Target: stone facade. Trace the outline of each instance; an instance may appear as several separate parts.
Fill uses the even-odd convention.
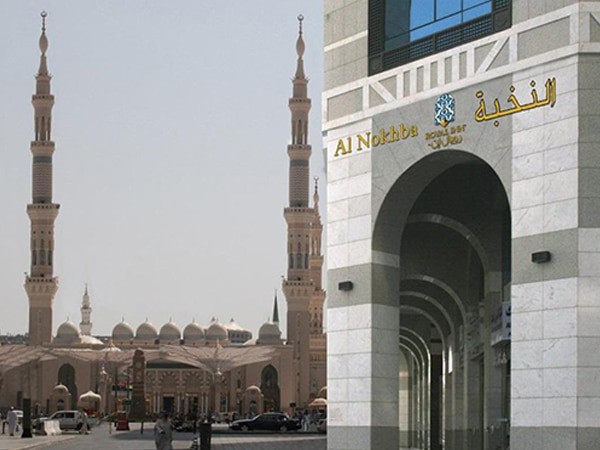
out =
[[[512,25],[504,30],[369,76],[369,0],[325,1],[325,82],[323,123],[328,159],[328,333],[329,449],[455,448],[510,449],[593,449],[600,439],[600,397],[596,386],[600,367],[595,350],[600,342],[598,265],[598,178],[596,94],[600,44],[600,5],[596,1],[511,1]],[[434,123],[436,108],[445,93],[455,100],[453,120],[445,126]],[[512,337],[497,335],[507,311],[511,314]],[[549,251],[550,261],[533,263],[532,254]],[[352,291],[338,290],[339,282],[352,281]]]

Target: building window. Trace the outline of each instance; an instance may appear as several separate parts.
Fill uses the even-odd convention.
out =
[[[511,27],[511,0],[369,0],[369,74],[372,75],[485,36]]]

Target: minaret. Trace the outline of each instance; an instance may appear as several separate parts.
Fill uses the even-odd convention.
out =
[[[315,182],[313,200],[313,207],[314,213],[311,225],[310,236],[311,241],[310,250],[309,264],[311,272],[311,278],[316,286],[310,302],[310,312],[311,316],[310,323],[310,331],[311,335],[321,335],[323,332],[323,307],[326,294],[322,287],[322,270],[324,259],[321,253],[321,246],[323,227],[319,211],[318,177],[315,177]]]
[[[272,322],[277,325],[279,326],[279,318],[278,307],[277,296],[277,292],[275,289],[274,299],[273,314],[272,318],[273,316]]]
[[[25,287],[29,300],[29,345],[37,345],[50,343],[52,334],[52,308],[53,300],[58,288],[58,279],[53,276],[54,250],[54,223],[59,211],[59,205],[52,202],[52,158],[55,146],[51,138],[51,111],[54,104],[54,97],[50,91],[50,75],[47,67],[46,54],[48,47],[45,24],[46,12],[42,12],[42,31],[39,41],[39,45],[41,53],[39,70],[36,76],[36,91],[32,98],[34,110],[34,123],[35,139],[31,143],[31,151],[33,156],[32,175],[32,202],[27,207],[27,212],[31,222],[31,264],[30,273],[26,276]]]
[[[310,300],[314,290],[314,286],[309,265],[310,249],[310,226],[315,211],[308,206],[309,190],[309,160],[311,153],[311,147],[308,143],[308,114],[311,107],[311,101],[307,95],[308,80],[305,75],[303,57],[305,46],[302,30],[303,15],[299,15],[299,33],[295,48],[298,56],[296,73],[293,82],[293,97],[288,101],[291,114],[291,143],[287,149],[290,160],[289,177],[289,207],[285,208],[284,215],[288,228],[288,264],[287,279],[283,280],[283,290],[288,304],[287,321],[287,343],[294,346],[298,373],[296,393],[296,403],[302,407],[306,406],[309,396],[310,356],[309,352],[310,338],[309,334],[310,322]]]
[[[81,310],[81,314],[80,331],[82,335],[90,336],[92,327],[91,316],[92,311],[90,297],[89,297],[87,284],[85,285],[85,291],[83,296]]]

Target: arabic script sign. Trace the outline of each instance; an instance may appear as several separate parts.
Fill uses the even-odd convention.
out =
[[[532,102],[521,104],[514,94],[516,88],[512,86],[508,89],[511,93],[507,99],[510,104],[510,108],[506,109],[502,109],[499,99],[494,99],[493,103],[494,107],[493,113],[488,111],[485,103],[483,90],[477,91],[476,97],[480,99],[479,105],[475,112],[475,121],[480,122],[493,120],[495,126],[499,126],[499,118],[529,110],[536,108],[547,106],[554,107],[556,100],[556,78],[550,78],[545,82],[546,92],[546,98],[542,100],[539,99],[537,91],[535,88],[536,84],[532,79],[529,85],[533,88],[531,92]]]

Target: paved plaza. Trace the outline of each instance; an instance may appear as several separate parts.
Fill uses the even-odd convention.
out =
[[[106,425],[93,428],[92,433],[88,435],[66,434],[59,436],[48,436],[25,439],[0,435],[0,450],[46,449],[53,450],[155,450],[152,431],[153,424],[147,424],[145,431],[141,434],[138,424],[133,424],[131,432],[109,432]],[[222,429],[213,436],[211,450],[326,450],[326,436],[322,435],[297,433],[279,434],[248,434],[228,432]],[[174,432],[173,448],[177,450],[189,449],[191,445],[192,434]]]

